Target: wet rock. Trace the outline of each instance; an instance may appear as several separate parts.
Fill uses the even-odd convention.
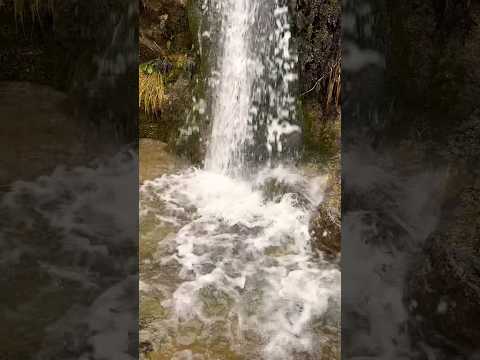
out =
[[[406,303],[411,313],[412,328],[416,330],[414,337],[418,336],[435,347],[444,348],[448,347],[454,349],[456,353],[470,354],[473,350],[478,350],[480,311],[480,238],[478,231],[480,227],[480,213],[478,209],[478,204],[480,200],[480,184],[478,180],[471,179],[471,183],[462,191],[452,207],[444,217],[441,227],[428,239],[423,253],[420,257],[417,267],[411,271],[407,285]]]
[[[180,351],[176,352],[172,358],[172,360],[193,360],[194,358],[194,356],[191,350],[182,350],[184,351]]]
[[[152,180],[165,174],[171,172],[183,164],[179,159],[167,151],[167,144],[157,140],[151,139],[140,139],[139,148],[139,153],[140,159],[139,163],[140,169],[139,168],[140,184],[148,180]]]
[[[341,195],[341,183],[339,161],[334,161],[329,171],[329,175],[325,191],[325,198],[312,215],[309,225],[309,233],[311,237],[311,242],[313,250],[323,252],[329,257],[339,255],[341,248],[341,211],[340,207]]]
[[[303,126],[303,141],[307,155],[318,157],[322,155],[327,158],[339,152],[340,138],[339,96],[340,92],[340,69],[339,62],[341,51],[341,1],[313,0],[290,0],[289,4],[293,20],[292,33],[298,47],[300,84],[299,88]]]
[[[341,234],[340,219],[334,215],[331,211],[322,204],[320,204],[311,219],[309,226],[309,231],[311,238],[311,243],[314,250],[323,253],[328,256],[336,256],[340,253],[341,247]]]
[[[289,183],[279,180],[275,178],[271,178],[266,181],[260,186],[263,196],[266,200],[271,201],[280,202],[286,194],[290,194],[295,203],[299,206],[307,207],[310,203],[307,197],[307,192],[303,185],[305,184]]]
[[[151,323],[147,328],[140,329],[139,334],[139,351],[140,355],[148,359],[148,354],[154,353],[162,350],[171,346],[172,342],[171,338],[168,334],[164,323]]]
[[[340,348],[340,340],[339,331],[335,331],[335,329],[325,329],[324,333],[320,336],[320,345],[321,347],[319,360],[338,360],[341,358],[340,353],[341,355]]]

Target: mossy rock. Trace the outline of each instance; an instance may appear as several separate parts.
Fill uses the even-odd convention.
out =
[[[312,249],[319,251],[329,257],[335,257],[340,253],[341,247],[341,234],[340,219],[323,205],[320,205],[317,209],[309,224],[309,231],[311,238]]]

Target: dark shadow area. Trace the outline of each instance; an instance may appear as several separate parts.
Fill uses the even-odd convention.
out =
[[[480,335],[477,324],[480,319],[480,264],[478,224],[480,187],[478,183],[480,78],[478,57],[480,40],[480,8],[477,2],[413,1],[346,1],[343,22],[344,36],[342,123],[342,353],[344,358],[413,359],[473,359],[478,357]]]
[[[47,1],[29,1],[7,0],[0,3],[0,191],[0,283],[3,289],[0,298],[0,359],[133,359],[138,357],[138,70],[138,6],[137,2]]]

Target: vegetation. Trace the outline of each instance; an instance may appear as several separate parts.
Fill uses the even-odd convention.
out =
[[[148,114],[155,114],[161,111],[162,106],[167,100],[165,85],[165,80],[163,75],[157,72],[153,72],[149,73],[141,70],[139,72],[139,107]]]

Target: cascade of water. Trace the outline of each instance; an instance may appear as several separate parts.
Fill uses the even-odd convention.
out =
[[[230,0],[221,6],[223,20],[221,33],[224,34],[219,43],[220,56],[218,85],[215,89],[214,106],[214,120],[209,150],[206,162],[206,168],[224,172],[241,168],[243,167],[245,153],[244,149],[245,143],[250,139],[249,126],[250,89],[252,82],[252,73],[249,69],[250,56],[248,46],[248,31],[250,27],[252,9],[250,0]]]
[[[217,75],[213,82],[213,124],[206,162],[206,169],[236,176],[246,171],[248,161],[269,158],[284,150],[284,136],[301,129],[292,123],[296,119],[295,99],[292,95],[292,82],[296,80],[295,65],[297,58],[290,50],[290,40],[291,36],[288,15],[288,7],[281,5],[278,0],[261,3],[253,0],[229,0],[218,5],[222,19],[221,34],[217,46],[218,61],[216,73]]]
[[[339,317],[340,274],[337,265],[312,256],[308,227],[310,214],[322,199],[326,178],[314,171],[268,166],[268,161],[291,156],[290,134],[298,132],[293,86],[296,79],[295,66],[297,59],[290,43],[289,12],[284,0],[205,0],[201,7],[211,28],[199,34],[215,44],[215,62],[208,83],[210,87],[207,98],[199,102],[213,120],[204,169],[188,169],[145,182],[140,191],[141,236],[143,242],[155,244],[155,252],[143,262],[140,289],[144,304],[155,303],[162,311],[162,320],[150,326],[156,331],[163,332],[162,354],[171,359],[191,358],[235,360],[240,358],[270,360],[315,359],[336,348],[338,341],[335,332]]]

